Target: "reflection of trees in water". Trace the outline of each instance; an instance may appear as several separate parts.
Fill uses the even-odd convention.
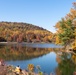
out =
[[[12,44],[14,45],[8,45],[2,46],[4,45],[0,46],[0,58],[6,60],[22,60],[34,58],[44,55],[52,51],[55,51],[57,53],[56,51],[59,49],[55,48],[57,49],[51,48],[34,48],[22,46],[21,44],[14,44],[16,45]]]
[[[76,69],[76,63],[75,65],[76,61],[76,56],[72,54],[68,54],[64,52],[63,52],[61,56],[60,53],[61,48],[35,48],[27,47],[20,45],[14,45],[10,46],[12,45],[8,46],[9,45],[5,46],[0,46],[0,58],[6,60],[23,60],[30,59],[34,58],[39,57],[53,51],[57,54],[56,59],[56,60],[58,63],[58,67],[56,69],[56,75],[73,75],[73,73]]]
[[[41,56],[46,54],[50,52],[52,49],[47,48],[49,49],[45,48],[35,48],[27,47],[20,45],[14,45],[10,46],[12,45],[8,46],[9,45],[5,46],[1,46],[0,51],[0,58],[6,60],[22,60],[29,59]]]
[[[71,54],[63,53],[60,57],[59,55],[59,59],[57,58],[59,60],[61,61],[58,63],[58,67],[56,69],[56,75],[73,75],[74,70],[75,72],[76,66],[75,64],[72,60],[72,55]]]
[[[74,54],[72,54],[72,59],[75,64],[76,64],[76,55]]]

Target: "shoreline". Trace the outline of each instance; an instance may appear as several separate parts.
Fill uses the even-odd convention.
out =
[[[0,42],[0,44],[25,44],[29,43],[27,44],[31,43],[32,44],[34,42],[19,42],[21,43],[17,42]],[[45,42],[35,42],[38,43],[47,43]]]
[[[0,42],[0,44],[17,44],[17,42]]]
[[[19,69],[20,70],[21,70],[18,74],[18,72],[18,68],[16,68],[17,66],[9,65],[0,65],[0,75],[31,75],[29,74],[34,75],[40,75],[41,72],[42,74],[43,75],[44,74],[41,70],[40,73],[36,73],[35,71],[29,71],[28,69],[28,71],[25,69]],[[16,70],[16,69],[17,69],[17,72]]]

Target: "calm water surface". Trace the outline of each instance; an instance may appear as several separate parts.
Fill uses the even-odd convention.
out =
[[[0,48],[0,58],[4,59],[5,61],[6,59],[6,63],[9,64],[13,65],[15,66],[20,65],[21,68],[24,69],[26,68],[27,70],[27,65],[30,64],[34,64],[35,66],[40,65],[41,69],[41,71],[45,72],[49,74],[53,72],[55,75],[66,75],[67,72],[67,75],[72,75],[74,70],[75,70],[75,61],[72,59],[71,59],[73,55],[60,52],[60,51],[62,48],[63,47],[58,45],[52,44],[47,43],[49,44],[38,44],[40,43],[35,44],[27,43],[29,44],[21,43],[23,44],[19,44],[13,45],[15,44],[11,45],[1,45]]]
[[[12,64],[16,66],[17,65],[21,65],[19,66],[23,69],[27,68],[28,64],[31,64],[29,63],[36,65],[34,66],[40,65],[42,71],[47,73],[54,72],[55,72],[55,70],[58,65],[56,61],[56,54],[54,52],[50,52],[50,53],[43,56],[42,56],[35,58],[27,60],[24,60],[20,61],[22,60],[12,61],[7,61],[7,63]]]

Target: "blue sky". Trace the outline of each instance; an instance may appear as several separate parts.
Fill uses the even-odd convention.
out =
[[[76,0],[0,0],[0,21],[16,22],[21,22],[30,23],[44,28],[50,31],[55,32],[55,28],[54,27],[57,22],[68,13],[69,13],[70,9],[71,8],[73,7],[72,2],[76,2]]]

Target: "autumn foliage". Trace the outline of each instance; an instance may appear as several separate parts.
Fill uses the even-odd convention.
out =
[[[74,8],[71,8],[69,13],[63,18],[58,22],[56,23],[55,27],[57,31],[55,35],[55,40],[57,44],[70,45],[74,44],[74,47],[76,47],[76,2],[73,3]]]
[[[9,22],[0,22],[0,42],[6,41],[9,42],[51,42],[52,40],[51,41],[52,37],[52,33],[47,30],[37,26],[31,24],[25,23]]]

